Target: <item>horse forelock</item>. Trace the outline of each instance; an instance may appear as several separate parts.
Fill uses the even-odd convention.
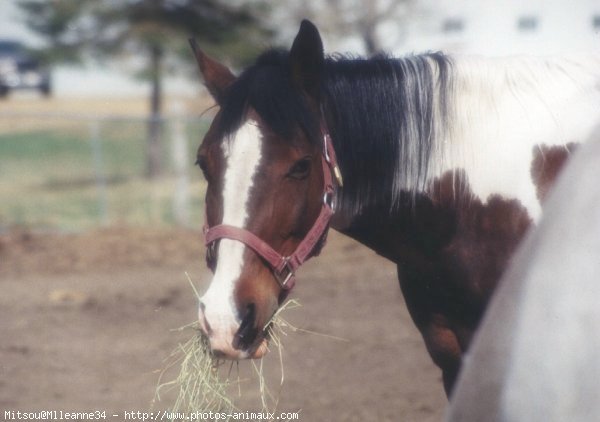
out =
[[[310,142],[318,141],[318,132],[319,124],[318,120],[311,111],[306,100],[293,86],[289,70],[289,53],[282,50],[269,50],[258,58],[256,63],[244,70],[240,76],[228,89],[221,110],[221,131],[226,134],[235,132],[244,122],[250,109],[257,113],[262,121],[284,142],[291,142],[298,129],[304,132]]]

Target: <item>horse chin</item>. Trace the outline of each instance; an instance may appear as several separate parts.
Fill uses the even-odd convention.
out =
[[[268,339],[263,338],[255,345],[247,350],[239,351],[231,355],[225,357],[226,359],[235,360],[259,359],[265,356],[269,352],[268,345]]]
[[[268,340],[264,337],[260,342],[257,347],[255,347],[251,354],[249,356],[250,359],[259,359],[263,357],[269,352],[268,345]]]
[[[262,338],[249,348],[244,350],[240,349],[232,348],[222,348],[217,351],[213,350],[214,355],[219,359],[232,360],[236,360],[259,359],[265,356],[269,351],[268,345],[269,341],[267,338]]]

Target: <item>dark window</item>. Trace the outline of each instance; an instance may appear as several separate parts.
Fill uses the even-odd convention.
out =
[[[522,16],[518,19],[517,26],[520,31],[534,31],[537,29],[538,25],[538,18],[535,16]]]
[[[14,41],[10,41],[0,40],[0,56],[9,56],[18,54],[22,52],[23,48],[19,43]]]
[[[599,31],[600,31],[600,14],[599,14],[592,16],[592,26],[594,30]]]
[[[462,19],[458,18],[448,18],[443,21],[442,27],[442,31],[446,33],[453,33],[462,32],[464,29],[464,22]]]

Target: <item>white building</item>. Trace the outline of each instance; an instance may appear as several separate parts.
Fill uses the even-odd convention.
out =
[[[411,25],[406,42],[398,52],[433,50],[443,50],[448,52],[491,55],[530,54],[540,54],[544,55],[577,52],[600,51],[600,0],[429,0]]]

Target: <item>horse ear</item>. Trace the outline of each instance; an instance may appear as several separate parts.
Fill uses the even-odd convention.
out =
[[[236,78],[230,70],[224,65],[218,62],[207,55],[199,48],[195,39],[189,39],[189,42],[193,51],[201,73],[203,77],[205,86],[218,104],[222,104],[226,90]]]
[[[318,100],[320,93],[321,78],[324,65],[324,57],[323,46],[321,38],[317,28],[313,23],[307,20],[303,20],[298,33],[293,43],[290,53],[290,61],[292,81],[299,90],[303,91],[314,99]]]

